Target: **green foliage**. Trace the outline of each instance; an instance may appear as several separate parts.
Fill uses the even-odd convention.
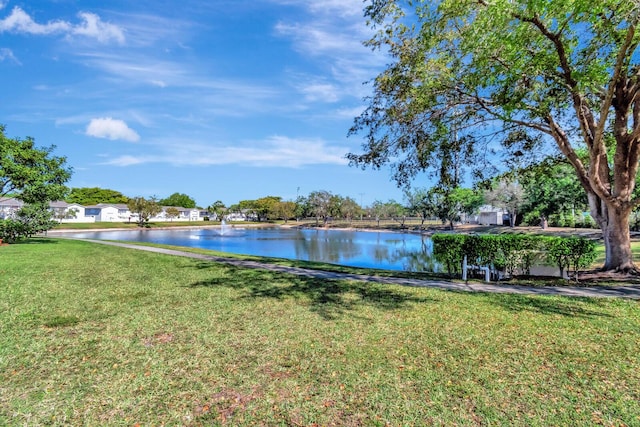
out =
[[[208,212],[215,215],[215,219],[220,220],[222,220],[224,215],[227,209],[225,205],[222,201],[218,200],[206,208]]]
[[[356,216],[361,215],[362,211],[361,207],[357,203],[354,199],[349,197],[346,197],[342,199],[340,206],[340,216],[349,220],[352,221]]]
[[[6,243],[14,243],[22,237],[26,235],[24,224],[17,220],[13,219],[7,219],[3,220],[0,220],[0,238]]]
[[[487,155],[487,147],[496,147],[511,166],[527,164],[555,151],[561,153],[573,170],[582,189],[574,194],[587,192],[592,214],[603,230],[605,245],[629,248],[629,235],[618,232],[640,200],[632,195],[638,171],[640,152],[640,123],[631,113],[640,109],[638,78],[640,33],[637,29],[640,19],[637,1],[601,0],[550,1],[434,1],[373,0],[365,10],[368,22],[376,31],[367,44],[391,56],[390,65],[373,80],[373,94],[365,111],[356,118],[349,134],[364,134],[362,153],[347,154],[352,165],[377,168],[389,165],[398,184],[405,185],[418,174],[426,171],[432,175],[449,176],[456,158],[473,165],[475,178],[495,175],[495,156]],[[606,269],[631,269],[633,264],[629,251],[607,251]]]
[[[55,146],[44,148],[37,148],[32,138],[22,139],[5,137],[5,125],[0,125],[0,197],[11,196],[30,204],[46,204],[47,202],[64,199],[68,189],[64,184],[70,179],[72,171],[65,164],[67,158],[51,156]]]
[[[105,189],[97,187],[84,187],[80,188],[72,188],[66,200],[69,203],[75,203],[84,206],[89,206],[101,203],[108,204],[125,204],[128,202],[129,198],[117,191],[109,189]]]
[[[547,258],[556,264],[560,270],[560,274],[563,275],[565,270],[572,269],[577,280],[578,269],[590,266],[596,258],[596,243],[591,240],[575,237],[565,238],[549,237],[545,244],[547,252]]]
[[[325,190],[318,191],[315,191],[310,193],[307,199],[309,207],[309,213],[316,218],[316,224],[318,224],[320,219],[326,224],[333,210],[332,202],[336,201],[333,194]]]
[[[180,211],[177,207],[171,206],[167,208],[165,212],[167,217],[171,219],[172,220],[180,215]]]
[[[463,247],[468,236],[459,234],[436,234],[432,236],[433,246],[433,252],[436,259],[439,262],[444,266],[449,274],[455,274],[461,272],[464,253]]]
[[[512,276],[518,273],[529,274],[531,267],[535,261],[545,255],[547,259],[559,267],[561,276],[570,267],[576,275],[579,269],[590,266],[596,258],[596,243],[592,240],[574,237],[569,238],[559,237],[540,236],[525,234],[475,235],[448,234],[436,234],[432,236],[434,247],[434,256],[447,270],[451,274],[460,272],[462,261],[465,255],[470,265],[486,265],[498,270],[505,270],[508,275]]]
[[[226,264],[157,254],[67,239],[47,239],[35,244],[0,247],[0,326],[0,425],[7,426],[247,426],[385,426],[437,425],[446,426],[636,426],[638,422],[640,307],[637,301],[615,298],[584,298],[440,291],[431,288],[298,277],[269,270],[237,268]]]
[[[238,204],[230,206],[229,210],[235,212],[241,212],[249,216],[256,216],[258,221],[264,221],[278,217],[278,209],[281,202],[281,197],[275,196],[268,196],[253,200],[241,200]]]
[[[28,238],[46,231],[54,227],[57,223],[52,218],[52,214],[47,204],[26,204],[17,211],[15,218],[0,220],[0,238],[7,243],[12,243],[24,238]]]
[[[295,217],[296,209],[296,203],[291,201],[280,201],[275,205],[274,210],[274,216],[285,221],[285,223],[291,218]]]
[[[155,199],[156,198],[146,199],[143,197],[136,197],[129,199],[127,205],[129,209],[133,214],[137,214],[138,218],[137,222],[139,227],[146,227],[150,219],[150,218],[158,214],[162,211],[162,208]]]
[[[71,169],[65,166],[66,158],[51,156],[55,147],[37,148],[33,139],[29,138],[23,140],[16,138],[9,138],[4,135],[5,127],[0,124],[0,198],[10,195],[26,203],[17,213],[16,218],[6,219],[0,222],[0,237],[8,242],[12,242],[22,238],[26,238],[45,231],[53,227],[56,223],[52,219],[52,214],[49,210],[49,202],[63,199],[69,189],[65,185],[71,176]]]
[[[588,207],[586,195],[582,188],[575,172],[569,163],[564,160],[549,156],[541,162],[521,170],[519,174],[524,184],[525,200],[522,209],[526,217],[530,218],[529,223],[534,222],[532,211],[540,218],[547,218],[551,226],[571,226],[576,221],[566,217],[566,212],[573,210],[585,211]],[[564,214],[565,218],[560,218],[559,214]]]
[[[262,221],[272,219],[278,216],[277,212],[279,205],[281,202],[281,197],[277,196],[267,196],[255,200],[254,208],[256,213],[258,217],[258,221]]]
[[[168,206],[188,208],[196,208],[196,201],[189,196],[185,194],[176,192],[164,199],[159,200],[158,204],[162,206]]]

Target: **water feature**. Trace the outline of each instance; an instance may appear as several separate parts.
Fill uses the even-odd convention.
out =
[[[400,271],[425,272],[440,272],[444,270],[434,258],[432,241],[429,237],[413,234],[389,232],[371,232],[344,230],[269,228],[248,228],[231,226],[225,223],[218,228],[171,229],[161,230],[93,231],[68,233],[69,237],[147,242],[199,248],[231,253],[312,261],[357,267],[372,268]],[[558,275],[557,267],[534,266],[531,270],[532,275]]]
[[[221,221],[220,230],[220,235],[223,236],[229,232],[229,227],[224,219]]]
[[[232,226],[225,223],[220,228],[174,229],[159,230],[93,231],[68,233],[70,237],[148,242],[190,247],[194,247],[231,253],[324,262],[348,266],[375,268],[400,271],[438,271],[438,264],[433,260],[431,239],[424,236],[403,233],[305,229],[273,228],[247,228]]]

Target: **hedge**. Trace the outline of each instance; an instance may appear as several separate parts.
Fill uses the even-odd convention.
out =
[[[510,277],[519,274],[529,275],[531,266],[537,261],[545,260],[559,267],[561,277],[564,277],[564,272],[572,271],[577,279],[578,269],[590,266],[596,258],[596,243],[592,240],[576,237],[568,237],[542,236],[526,234],[477,235],[447,234],[436,234],[432,236],[435,258],[446,270],[449,274],[454,275],[461,273],[463,260],[466,254],[468,265],[490,266],[495,274],[499,271],[505,271]]]

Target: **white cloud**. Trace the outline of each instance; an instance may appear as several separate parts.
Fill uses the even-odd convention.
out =
[[[0,32],[13,32],[39,35],[60,34],[65,34],[69,36],[79,35],[95,39],[103,43],[113,40],[119,43],[124,43],[125,39],[123,31],[117,26],[113,24],[103,22],[98,15],[86,12],[80,12],[78,15],[82,21],[79,25],[74,25],[66,21],[60,20],[50,21],[44,24],[36,23],[22,8],[15,6],[10,15],[5,18],[0,20]]]
[[[16,6],[13,9],[10,15],[0,21],[0,32],[7,31],[12,31],[21,33],[36,34],[40,35],[45,34],[49,34],[69,31],[71,29],[71,25],[67,22],[58,20],[56,21],[51,21],[46,24],[38,24],[25,12],[21,8]]]
[[[125,42],[125,37],[123,31],[117,26],[113,24],[103,22],[98,15],[86,12],[82,12],[78,15],[83,21],[83,23],[74,27],[71,34],[82,35],[92,38],[94,38],[103,43],[107,43],[112,39],[121,44]]]
[[[282,136],[273,136],[249,146],[213,146],[205,142],[197,143],[190,141],[156,141],[145,148],[145,154],[137,156],[133,155],[125,155],[109,160],[105,164],[120,166],[127,166],[148,163],[170,164],[176,166],[203,166],[235,164],[254,167],[274,167],[297,168],[308,165],[329,164],[343,165],[347,163],[344,157],[346,148],[338,146],[331,146],[318,139],[299,139]],[[161,153],[153,154],[148,152],[152,146],[160,149]]]
[[[86,128],[86,135],[99,138],[104,138],[112,140],[123,140],[132,142],[136,142],[140,139],[139,135],[124,122],[124,121],[111,118],[110,116],[105,118],[93,118]]]
[[[0,0],[0,10],[1,10],[5,7],[7,2],[6,1],[2,1]]]
[[[11,49],[5,48],[0,48],[0,61],[9,60],[19,65],[22,65],[20,61],[16,58]]]
[[[299,89],[305,96],[306,99],[313,102],[316,101],[333,103],[339,100],[339,89],[334,85],[326,83],[313,83],[304,86]]]
[[[144,163],[153,162],[153,158],[141,157],[136,157],[128,155],[124,155],[103,164],[125,167]]]
[[[330,79],[326,82],[334,87],[335,102],[348,97],[362,98],[370,93],[362,84],[378,74],[388,60],[382,52],[373,52],[361,43],[372,36],[373,30],[367,27],[363,14],[363,3],[359,0],[320,0],[311,2],[300,0],[270,0],[282,4],[291,4],[306,9],[306,13],[295,21],[281,21],[275,25],[274,30],[277,35],[290,39],[293,47],[299,54],[316,62],[322,71],[326,71]],[[309,98],[309,93],[299,87],[307,101],[314,101],[318,98]]]

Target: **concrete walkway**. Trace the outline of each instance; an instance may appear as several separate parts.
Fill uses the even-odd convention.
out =
[[[428,287],[448,290],[474,292],[484,292],[538,295],[551,295],[573,297],[614,297],[635,299],[640,300],[640,286],[592,287],[533,287],[502,284],[498,285],[485,283],[469,283],[441,280],[426,280],[375,276],[356,274],[332,272],[294,267],[283,266],[266,263],[192,253],[183,251],[100,240],[86,239],[77,239],[91,242],[169,255],[186,257],[206,261],[223,263],[246,268],[263,269],[313,278],[332,280],[350,280],[419,287]]]

